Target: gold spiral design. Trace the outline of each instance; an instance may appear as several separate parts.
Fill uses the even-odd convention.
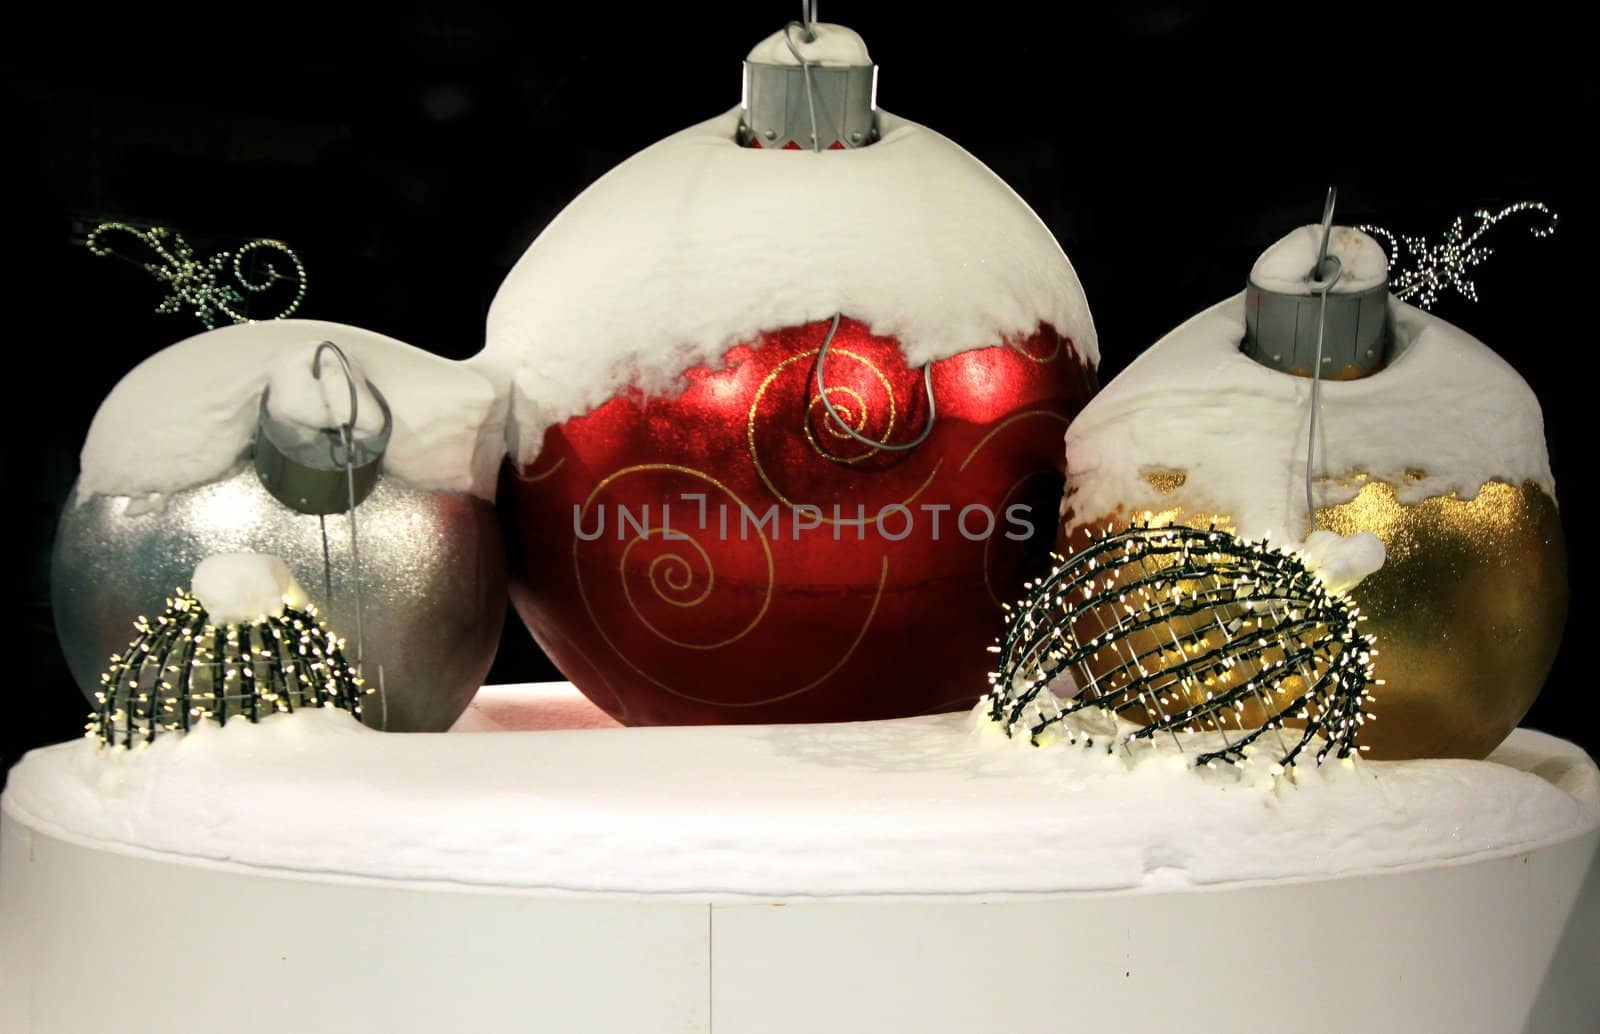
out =
[[[886,585],[888,569],[888,556],[881,557],[879,582],[868,611],[851,644],[839,658],[819,676],[794,689],[754,701],[725,701],[697,696],[669,685],[640,666],[620,649],[597,614],[584,582],[580,556],[581,539],[574,538],[573,549],[574,567],[579,594],[592,623],[612,652],[640,677],[675,697],[699,704],[731,708],[749,708],[783,701],[816,689],[840,670],[856,652],[875,618]],[[633,547],[665,531],[660,528],[647,529],[628,543],[617,565],[624,595],[633,614],[651,633],[669,644],[690,650],[707,651],[723,648],[747,636],[761,623],[770,609],[775,583],[773,553],[761,524],[755,529],[766,560],[767,582],[761,606],[752,621],[733,636],[710,644],[688,643],[666,635],[641,613],[626,582],[627,561]],[[707,569],[707,585],[696,597],[686,600],[672,598],[662,585],[672,593],[682,593],[692,585],[692,578],[676,572],[692,572],[692,565],[678,554],[657,556],[646,569],[653,590],[662,600],[676,606],[693,607],[708,598],[716,576],[708,552],[690,537],[674,533],[668,541],[688,541],[698,553]],[[737,493],[717,479],[701,471],[677,464],[640,464],[618,470],[597,484],[579,510],[579,521],[586,517],[599,494],[618,479],[642,472],[663,471],[700,479],[728,496],[743,512],[748,509]]]
[[[820,354],[819,348],[788,357],[767,374],[755,392],[747,416],[747,443],[752,462],[761,480],[774,497],[791,510],[800,507],[778,488],[762,464],[756,442],[756,420],[761,403],[770,386],[787,367]],[[843,348],[830,348],[830,356],[844,356],[855,360],[868,367],[883,387],[888,400],[889,416],[884,441],[892,432],[897,416],[892,389],[888,378],[873,362],[857,353]],[[839,457],[824,450],[809,428],[811,414],[822,398],[819,393],[808,404],[802,428],[807,440],[818,454],[831,462],[847,465],[880,453],[882,449],[870,448],[859,456]],[[937,460],[924,480],[900,505],[908,506],[928,488],[942,466],[942,458]],[[853,389],[834,386],[829,391],[848,391],[856,397],[859,414],[855,429],[861,433],[866,424],[867,408]],[[823,524],[857,524],[857,520],[837,521],[820,513],[816,515]],[[833,430],[831,416],[823,425],[837,437],[849,437]],[[877,514],[862,519],[868,525],[878,522]]]
[[[564,464],[566,457],[564,456],[559,458],[550,468],[536,475],[524,475],[520,464],[513,464],[513,470],[516,477],[524,483],[535,483],[545,480],[557,472]]]
[[[837,391],[846,395],[855,403],[860,412],[860,417],[856,422],[855,430],[859,433],[864,430],[866,415],[866,403],[860,393],[847,386],[834,386],[827,390],[831,392]],[[841,423],[831,419],[824,423],[825,430],[832,436],[841,440],[853,440]],[[835,403],[835,411],[849,415],[848,407]],[[821,405],[822,395],[813,400],[812,406]],[[894,416],[891,412],[891,425]],[[809,423],[807,429],[809,433]]]
[[[822,408],[822,397],[820,392],[809,404],[806,418],[802,422],[804,433],[813,450],[823,459],[842,464],[854,463],[871,457],[882,450],[871,448],[855,456],[841,456],[824,449],[816,439],[811,428],[811,418],[816,409]],[[854,405],[856,418],[853,422],[855,432],[864,434],[868,413],[868,406],[859,392],[847,386],[832,386],[827,389],[830,394],[837,393],[845,395]],[[854,441],[846,430],[829,414],[824,410],[823,426],[829,435],[842,441]],[[892,433],[896,415],[892,394],[889,398],[889,419],[885,434],[886,440]],[[835,409],[848,418],[852,414],[848,404],[834,403]]]
[[[888,416],[883,438],[886,442],[892,435],[898,416],[891,383],[881,369],[870,360],[856,352],[842,348],[830,348],[830,356],[842,356],[859,362],[871,372],[880,384],[887,400]],[[868,458],[883,450],[871,447],[857,456],[848,457],[839,456],[823,449],[812,434],[810,426],[811,415],[823,402],[819,392],[808,404],[803,430],[815,450],[824,458],[836,463],[849,464]],[[783,361],[768,374],[753,396],[748,422],[753,430],[754,417],[769,386],[789,365],[821,354],[819,349],[797,354]],[[860,393],[849,387],[836,385],[827,389],[830,393],[841,392],[853,397],[859,413],[854,430],[864,434],[869,408]],[[855,441],[841,429],[835,430],[835,422],[830,414],[823,421],[824,427],[837,439]]]
[[[1054,410],[1034,409],[1013,415],[991,429],[971,450],[958,467],[958,471],[964,471],[980,451],[987,446],[994,437],[1012,425],[1022,420],[1043,417],[1055,420],[1065,426],[1070,424],[1070,418]]]
[[[977,442],[958,467],[958,472],[964,472],[974,459],[999,433],[1018,422],[1042,417],[1054,420],[1065,426],[1070,424],[1070,418],[1054,410],[1034,409],[1013,415],[994,427]],[[986,590],[997,607],[1006,605],[996,592],[992,582],[991,555],[995,533],[985,537],[983,555],[983,567]],[[997,520],[1003,520],[1006,508],[1018,490],[1031,478],[1055,471],[1036,470],[1024,475],[1007,489],[998,508]],[[1057,519],[1057,515],[1052,515],[1052,526]],[[1003,534],[997,527],[996,534]]]
[[[667,635],[646,618],[635,601],[626,579],[628,557],[636,546],[664,529],[647,529],[628,543],[619,561],[618,572],[625,598],[632,613],[650,632],[669,644],[686,649],[706,651],[719,649],[742,639],[761,623],[770,608],[775,584],[775,567],[771,546],[761,525],[757,523],[756,534],[764,555],[767,578],[761,605],[749,623],[733,635],[712,643],[690,643]],[[681,474],[704,481],[732,499],[742,514],[749,509],[739,495],[719,480],[701,471],[679,465],[658,463],[631,466],[614,472],[596,485],[581,507],[577,518],[580,523],[586,518],[596,498],[610,485],[620,479],[637,473],[659,471]],[[661,589],[658,574],[661,563],[668,563],[692,573],[692,565],[676,553],[656,557],[647,570],[652,589],[660,598],[674,605],[686,607],[696,606],[709,596],[716,573],[707,552],[686,535],[675,533],[666,541],[686,541],[694,545],[707,568],[707,587],[696,597],[687,601],[671,599]],[[575,536],[573,542],[574,571],[580,596],[591,619],[614,653],[634,666],[610,638],[595,611],[585,587],[580,555],[581,540]],[[676,586],[668,575],[661,578],[668,587],[678,593],[692,584],[692,576]]]
[[[625,574],[631,552],[639,544],[658,534],[666,541],[686,542],[698,553],[707,573],[705,584],[699,593],[688,599],[677,599],[668,593],[682,593],[693,587],[695,567],[678,553],[664,553],[652,559],[646,570],[651,588],[658,600],[676,607],[689,608],[697,606],[710,596],[715,584],[715,570],[709,555],[702,546],[691,538],[673,532],[669,537],[664,528],[647,528],[642,535],[637,536],[624,548],[619,565],[624,596],[636,618],[660,639],[681,648],[707,650],[716,649],[742,638],[763,617],[765,606],[753,623],[734,636],[721,642],[709,644],[694,644],[677,640],[658,629],[642,612],[634,599]]]
[[[1016,339],[1007,338],[1005,344],[1024,358],[1031,362],[1042,365],[1052,362],[1062,354],[1064,347],[1064,340],[1060,334],[1054,334],[1054,347],[1048,354],[1041,357],[1029,352]]]
[[[983,551],[983,571],[986,590],[997,608],[1003,608],[1007,601],[1001,599],[993,584],[991,558],[993,543],[996,537],[1005,534],[1001,529],[1001,523],[1006,520],[1005,514],[1012,500],[1023,485],[1035,478],[1043,476],[1059,477],[1059,472],[1052,470],[1040,469],[1029,472],[1013,482],[1004,494],[997,509],[995,532],[985,537]],[[1051,527],[1054,528],[1058,515],[1051,514]],[[1036,525],[1034,534],[1040,534]]]
[[[888,559],[886,555],[881,558],[880,577],[871,605],[853,641],[835,663],[814,679],[794,689],[762,699],[746,701],[725,701],[695,696],[672,687],[646,672],[613,646],[614,652],[640,676],[673,696],[695,703],[726,708],[747,708],[761,706],[788,700],[814,690],[825,683],[850,660],[863,641],[874,619],[881,602],[887,579]]]

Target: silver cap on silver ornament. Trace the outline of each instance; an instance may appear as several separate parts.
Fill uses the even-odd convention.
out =
[[[356,376],[343,350],[331,342],[324,342],[316,349],[311,376],[321,379],[324,353],[331,354],[341,367],[349,392],[348,420],[334,426],[310,427],[273,413],[270,385],[261,395],[253,462],[262,485],[280,502],[298,512],[310,515],[330,515],[354,510],[374,490],[393,426],[392,414],[386,400],[370,380],[364,381],[367,391],[378,406],[382,422],[374,429],[364,429],[359,417]]]
[[[792,23],[754,47],[745,61],[738,142],[743,146],[765,149],[812,150],[849,149],[868,145],[878,137],[876,110],[877,66],[872,62],[862,38],[849,28],[815,21],[815,4],[809,4],[806,18]]]

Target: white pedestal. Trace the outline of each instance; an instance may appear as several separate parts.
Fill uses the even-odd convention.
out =
[[[15,783],[72,777],[60,753],[15,779],[0,821],[0,1032],[7,1034],[428,1034],[488,1031],[762,1034],[871,1032],[1053,1034],[1068,1030],[1239,1032],[1320,1031],[1593,1034],[1600,1004],[1600,834],[1588,820],[1536,847],[1357,873],[1208,887],[1152,880],[1136,890],[1000,893],[975,882],[969,893],[635,893],[400,879],[199,857],[86,836],[83,829],[107,830],[91,807],[41,817],[16,803],[50,799]],[[1507,746],[1508,763],[1529,772],[1552,772],[1572,748],[1528,736]],[[761,779],[820,778],[814,751],[767,771]],[[651,764],[668,765],[679,742],[704,758],[699,741],[659,736]],[[454,802],[416,799],[416,824],[436,822]],[[594,764],[632,732],[593,733]],[[705,873],[733,872],[708,839],[701,848]],[[894,780],[864,771],[859,792],[867,799]],[[489,750],[488,739],[454,736],[447,749]],[[481,844],[462,857],[462,873],[481,873]],[[105,803],[118,822],[133,803]],[[560,792],[582,796],[583,778]]]

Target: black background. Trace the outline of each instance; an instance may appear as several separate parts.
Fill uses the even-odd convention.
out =
[[[799,6],[746,2],[680,5],[392,5],[366,13],[292,4],[216,5],[194,16],[142,4],[91,16],[78,4],[28,5],[11,15],[10,210],[9,373],[5,481],[17,578],[0,737],[0,771],[27,748],[78,734],[84,710],[55,644],[48,606],[48,549],[90,417],[116,380],[152,352],[201,329],[191,317],[154,315],[161,289],[134,267],[89,256],[74,221],[115,216],[179,227],[204,254],[262,235],[291,241],[311,270],[304,315],[366,326],[453,358],[477,352],[491,295],[525,245],[582,187],[647,143],[738,103],[740,58]],[[1549,200],[1564,216],[1556,237],[1535,242],[1517,225],[1497,233],[1498,256],[1479,272],[1480,305],[1449,297],[1435,311],[1483,339],[1519,369],[1541,396],[1577,588],[1591,575],[1592,540],[1573,536],[1589,502],[1593,339],[1579,316],[1592,310],[1592,69],[1581,26],[1534,4],[1498,8],[1491,21],[1460,6],[1121,3],[1102,10],[993,1],[943,16],[934,6],[831,2],[821,12],[862,32],[881,67],[880,103],[953,137],[1013,185],[1055,231],[1080,274],[1098,322],[1107,381],[1149,343],[1198,309],[1239,289],[1255,254],[1292,226],[1316,220],[1327,183],[1341,187],[1340,220],[1437,235],[1455,214],[1524,198]],[[1566,648],[1528,722],[1600,749],[1584,699],[1593,689],[1577,655],[1589,618],[1576,592]],[[555,677],[513,616],[492,681]]]

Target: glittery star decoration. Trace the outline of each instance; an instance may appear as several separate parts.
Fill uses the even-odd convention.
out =
[[[270,239],[255,239],[232,252],[224,251],[205,259],[197,258],[193,248],[177,231],[161,226],[146,229],[120,222],[103,222],[89,234],[86,243],[92,253],[100,257],[117,257],[134,263],[168,286],[169,293],[156,308],[157,313],[172,314],[189,311],[210,330],[224,317],[236,323],[287,317],[298,309],[306,293],[306,270],[298,255],[283,242]],[[269,315],[250,315],[252,299],[271,292],[286,299]],[[145,257],[136,257],[119,249],[119,244],[143,249]],[[247,260],[254,256],[255,270],[246,270]]]
[[[1457,216],[1437,245],[1420,236],[1397,235],[1385,228],[1372,225],[1359,226],[1360,230],[1384,241],[1390,258],[1390,288],[1393,296],[1430,310],[1445,292],[1452,290],[1473,303],[1478,301],[1477,289],[1468,272],[1492,256],[1493,250],[1480,242],[1489,231],[1508,218],[1531,212],[1546,217],[1529,230],[1534,237],[1543,238],[1553,235],[1559,220],[1559,215],[1543,202],[1521,201],[1507,206],[1496,212],[1480,209],[1472,213],[1478,224],[1469,231],[1464,217]]]

